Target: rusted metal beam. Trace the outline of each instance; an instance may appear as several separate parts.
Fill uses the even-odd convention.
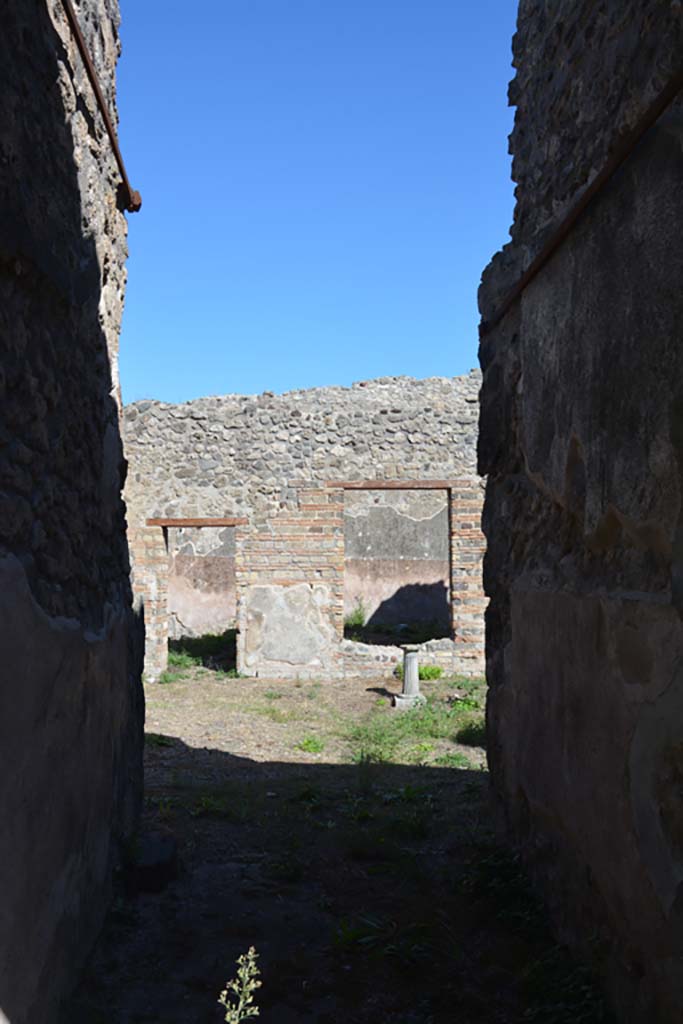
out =
[[[117,135],[112,122],[106,101],[100,85],[98,76],[73,7],[71,0],[61,0],[64,11],[82,59],[103,119],[122,180],[124,192],[124,202],[126,210],[131,213],[140,211],[142,203],[140,193],[131,187],[119,146]]]
[[[586,210],[630,155],[644,135],[656,122],[676,98],[683,88],[683,66],[667,84],[631,131],[627,133],[615,147],[611,156],[602,170],[593,180],[573,207],[553,232],[529,266],[510,291],[495,314],[491,319],[480,324],[480,336],[484,337],[497,326],[526,289],[566,239]]]
[[[459,485],[459,480],[391,480],[327,481],[324,486],[329,489],[356,490],[448,490]]]
[[[146,526],[156,526],[164,528],[181,527],[234,527],[248,524],[248,519],[237,517],[229,517],[227,518],[150,518],[146,520]]]

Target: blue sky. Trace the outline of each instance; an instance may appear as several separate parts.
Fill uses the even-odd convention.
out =
[[[208,0],[191,6],[178,0],[122,0],[123,55],[119,67],[120,138],[132,185],[143,193],[143,211],[130,217],[129,280],[120,355],[124,402],[149,397],[175,402],[206,394],[272,392],[400,374],[418,377],[461,374],[476,365],[477,325],[476,291],[483,267],[507,238],[513,203],[507,140],[513,119],[506,98],[516,0]]]

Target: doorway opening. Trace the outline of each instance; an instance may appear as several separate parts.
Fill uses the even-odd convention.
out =
[[[407,489],[347,490],[345,494],[344,521],[345,554],[344,575],[344,633],[346,638],[372,644],[391,645],[402,643],[421,643],[450,636],[451,625],[448,496],[446,490]]]
[[[234,672],[236,664],[236,592],[235,569],[235,528],[247,521],[235,519],[189,519],[148,519],[148,525],[162,526],[168,559],[167,598],[169,667],[188,667],[194,664],[224,672]]]

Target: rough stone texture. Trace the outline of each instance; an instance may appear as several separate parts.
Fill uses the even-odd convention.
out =
[[[141,795],[142,701],[140,682],[142,638],[132,612],[122,492],[124,469],[119,431],[117,349],[125,280],[126,224],[116,204],[118,175],[110,147],[59,3],[15,3],[4,7],[0,49],[0,341],[0,652],[4,682],[0,698],[0,1019],[15,1024],[44,1024],[54,1019],[59,1000],[81,963],[102,921],[116,846],[133,828]],[[113,111],[118,12],[114,0],[82,0],[78,11]]]
[[[671,1023],[683,1016],[683,821],[681,800],[683,705],[681,598],[681,473],[683,444],[682,249],[683,111],[680,102],[661,118],[501,324],[481,341],[483,379],[478,468],[487,475],[485,587],[491,599],[487,615],[487,649],[489,754],[492,776],[512,827],[553,901],[564,936],[580,942],[594,938],[622,1021]],[[518,105],[511,144],[517,195],[513,241],[487,268],[480,293],[481,316],[490,321],[517,271],[532,258],[551,226],[599,170],[620,132],[633,125],[681,58],[683,34],[680,4],[650,0],[605,6],[564,0],[552,5],[524,1],[520,8],[511,99]]]
[[[341,641],[341,651],[343,659],[344,675],[348,677],[365,677],[369,679],[386,678],[394,678],[396,667],[403,663],[403,652],[400,646],[370,645],[347,639]],[[427,641],[417,646],[418,651],[419,665],[437,666],[443,669],[444,675],[481,675],[483,670],[480,662],[474,667],[462,658],[461,648],[451,638],[442,638]]]
[[[237,530],[236,560],[238,623],[237,666],[242,674],[266,677],[333,678],[379,673],[379,665],[391,671],[396,663],[397,648],[388,650],[343,640],[344,576],[345,572],[343,514],[345,492],[338,488],[310,485],[296,489],[297,508],[281,510],[256,528],[242,527]],[[481,493],[479,481],[461,480],[448,489],[451,584],[453,591],[449,624],[452,637],[422,645],[436,656],[431,660],[449,671],[478,676],[483,671],[481,626],[485,608],[480,579],[484,540],[480,529]]]
[[[316,388],[277,395],[207,397],[176,405],[144,400],[128,405],[124,411],[124,438],[130,469],[126,490],[130,522],[142,522],[146,517],[239,516],[265,519],[280,507],[297,503],[293,489],[296,483],[334,479],[439,479],[475,475],[479,371],[463,377],[416,380],[406,377],[382,378],[345,387]],[[424,510],[444,507],[444,499],[404,495],[402,499],[383,496],[382,505],[395,504],[403,513],[424,516]],[[373,497],[348,494],[347,509],[373,504]]]
[[[320,388],[280,395],[211,397],[175,406],[143,400],[125,409],[125,444],[131,467],[126,492],[132,528],[143,528],[147,518],[247,516],[257,534],[273,520],[297,509],[300,488],[323,485],[327,479],[463,480],[482,503],[474,464],[479,375],[475,370],[466,377],[443,379],[384,378],[344,387]],[[446,489],[430,491],[347,491],[344,495],[345,574],[342,583],[346,612],[352,611],[359,596],[371,618],[388,623],[435,619],[440,629],[451,625],[448,499]],[[202,529],[168,530],[170,569],[168,584],[159,585],[156,597],[146,590],[148,616],[162,626],[168,617],[171,636],[221,630],[233,624],[232,530]],[[160,555],[153,567],[146,564],[148,551],[138,546],[131,531],[135,580],[162,571]],[[162,640],[155,636],[148,646],[146,670],[153,679],[165,668]],[[474,576],[460,567],[459,579],[474,590]],[[481,585],[479,581],[479,636],[482,632]],[[475,562],[480,572],[481,544]]]
[[[257,675],[263,665],[269,675],[285,677],[302,673],[314,675],[329,674],[333,667],[332,651],[335,632],[329,616],[334,600],[328,586],[301,583],[288,586],[254,585],[247,587],[242,598],[244,623],[241,633],[244,637],[241,666],[248,675]]]

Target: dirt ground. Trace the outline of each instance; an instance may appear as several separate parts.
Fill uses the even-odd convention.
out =
[[[146,797],[139,849],[149,836],[172,836],[179,850],[179,875],[159,892],[136,891],[133,868],[119,873],[115,898],[99,942],[74,997],[64,1011],[62,1024],[212,1024],[226,1020],[217,996],[235,972],[235,959],[253,945],[257,950],[263,985],[256,995],[262,1021],[277,1024],[563,1024],[609,1020],[587,971],[553,943],[544,913],[515,858],[494,831],[483,748],[471,745],[482,739],[483,683],[457,680],[422,683],[430,704],[418,713],[392,710],[384,683],[322,681],[300,684],[231,678],[200,666],[178,666],[163,684],[147,685]],[[133,866],[140,849],[128,852]]]

